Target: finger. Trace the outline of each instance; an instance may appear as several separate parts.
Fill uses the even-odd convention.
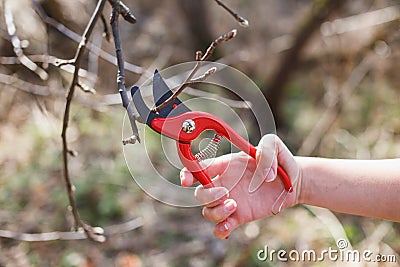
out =
[[[204,168],[209,177],[214,177],[224,172],[228,166],[232,155],[228,154],[216,158],[210,159],[205,160],[199,163],[204,167]],[[183,168],[180,173],[180,177],[181,185],[185,187],[188,187],[192,185],[197,182],[199,182],[197,180],[193,175],[187,168]]]
[[[279,164],[283,169],[289,177],[289,179],[293,182],[296,178],[298,174],[299,169],[297,164],[292,154],[285,144],[282,141],[279,137],[276,137],[277,153],[277,165]],[[276,166],[275,170],[278,167]]]
[[[190,187],[192,185],[197,182],[197,178],[196,180],[190,171],[189,171],[185,168],[183,168],[180,172],[180,177],[181,185],[184,187]]]
[[[201,203],[201,205],[208,207],[214,207],[220,204],[225,200],[226,200],[229,195],[229,192],[227,188],[223,187],[204,188],[204,187],[200,185],[200,186],[196,187],[196,189],[194,195],[197,200]]]
[[[275,180],[277,171],[277,162],[276,157],[277,153],[276,136],[271,134],[272,135],[267,135],[263,136],[258,145],[256,155],[257,168],[256,169],[249,185],[249,192],[251,193],[255,191],[262,185],[264,181],[271,181]]]
[[[216,223],[221,222],[227,218],[233,213],[235,212],[237,208],[237,204],[235,200],[231,199],[226,199],[222,204],[211,208],[208,207],[204,207],[202,211],[202,215],[208,220]]]
[[[239,226],[239,224],[237,220],[233,217],[228,217],[226,220],[219,223],[214,227],[214,236],[221,239],[224,239],[229,236],[232,231]]]
[[[201,162],[201,165],[204,166],[206,172],[209,176],[210,177],[214,177],[223,173],[227,168],[233,155],[234,154],[227,154],[222,156],[211,159],[208,159]]]
[[[279,138],[273,134],[269,134],[262,137],[259,143],[257,152],[256,156],[256,160],[258,164],[258,170],[264,177],[268,182],[272,182],[276,178],[277,160],[276,160],[279,148]]]

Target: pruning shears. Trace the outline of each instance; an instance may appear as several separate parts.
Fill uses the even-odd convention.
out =
[[[192,111],[177,98],[158,112],[151,110],[145,103],[138,87],[134,85],[131,89],[132,98],[138,113],[145,123],[153,130],[176,141],[177,143],[179,157],[182,163],[204,187],[213,187],[212,181],[199,162],[205,155],[200,153],[200,155],[193,155],[191,148],[191,142],[197,138],[202,133],[207,130],[214,130],[216,134],[213,140],[216,144],[223,137],[230,141],[236,147],[252,157],[256,158],[256,148],[247,141],[240,135],[228,124],[218,117],[209,113],[198,111]],[[173,94],[157,70],[156,70],[153,77],[153,96],[156,106],[158,106],[166,101]],[[287,193],[293,192],[291,180],[281,166],[278,165],[277,173],[281,180]]]

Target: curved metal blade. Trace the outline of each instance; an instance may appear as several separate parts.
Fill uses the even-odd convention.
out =
[[[151,126],[151,121],[158,116],[152,111],[148,108],[143,99],[138,86],[133,86],[130,91],[131,91],[131,95],[136,109],[143,120],[144,121],[145,121],[147,125]]]
[[[156,106],[159,106],[172,96],[173,92],[171,91],[158,71],[156,69],[153,78],[153,96]],[[165,107],[159,111],[159,117],[165,118],[172,115],[176,116],[177,115],[185,113],[191,111],[188,107],[183,104],[177,97],[175,100]]]
[[[154,73],[153,80],[153,97],[155,105],[158,106],[165,102],[167,99],[173,95],[173,93],[163,79],[157,69],[156,69]]]

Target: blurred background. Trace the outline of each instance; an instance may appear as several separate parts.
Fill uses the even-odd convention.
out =
[[[128,85],[144,82],[156,68],[160,69],[179,63],[194,60],[196,50],[205,51],[211,41],[220,35],[234,28],[238,29],[237,37],[217,49],[212,59],[235,67],[253,79],[267,98],[274,113],[278,133],[295,155],[361,159],[375,159],[400,157],[400,76],[398,72],[400,57],[400,1],[386,0],[321,1],[317,0],[225,0],[226,4],[249,20],[250,27],[242,29],[230,15],[211,0],[170,0],[166,1],[126,0],[125,4],[132,9],[138,21],[134,26],[121,21],[120,26],[125,59]],[[121,140],[124,110],[117,100],[116,71],[113,43],[105,41],[102,25],[99,21],[92,35],[89,51],[85,54],[81,79],[88,87],[96,89],[96,94],[85,93],[77,89],[72,106],[68,139],[70,147],[78,152],[78,156],[70,159],[70,173],[76,189],[75,197],[82,219],[92,225],[105,227],[140,218],[143,225],[137,229],[111,236],[103,245],[86,240],[37,242],[24,242],[0,237],[0,266],[264,266],[280,266],[286,263],[258,261],[256,252],[266,246],[277,250],[335,248],[337,238],[348,238],[354,249],[369,249],[377,253],[400,255],[400,224],[334,213],[322,209],[301,206],[287,210],[277,216],[248,224],[236,230],[228,240],[216,240],[212,234],[213,225],[202,218],[200,208],[185,209],[167,206],[149,197],[137,186],[125,164]],[[61,131],[66,91],[71,81],[71,66],[54,67],[55,58],[68,59],[73,58],[82,34],[97,2],[93,0],[41,0],[34,6],[30,0],[2,0],[0,7],[0,229],[20,233],[35,233],[70,230],[73,216],[67,211],[68,201],[62,176]],[[343,266],[343,263],[323,262],[315,263],[297,262],[296,266]],[[398,263],[364,263],[359,266],[397,266]],[[138,174],[145,173],[147,168],[138,162],[133,171]],[[138,160],[143,156],[143,144],[136,144]],[[111,9],[107,2],[103,13],[108,19]],[[168,171],[172,179],[176,178],[179,170]],[[258,136],[249,136],[256,144]],[[159,148],[155,145],[152,149],[156,154]],[[393,203],[393,208],[398,209],[398,203]]]

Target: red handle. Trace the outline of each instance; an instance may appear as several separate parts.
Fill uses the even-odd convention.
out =
[[[192,172],[195,178],[204,185],[208,185],[212,183],[210,179],[191,152],[190,144],[195,139],[203,132],[206,130],[213,130],[226,138],[239,149],[254,158],[256,155],[256,148],[235,131],[231,126],[218,117],[209,113],[197,111],[191,111],[174,117],[162,118],[155,118],[151,123],[151,128],[160,133],[173,139],[178,141],[178,153],[182,163],[188,170]],[[286,191],[291,192],[293,191],[292,185],[290,179],[284,170],[279,165],[276,173],[280,176]],[[195,126],[193,130],[186,132],[182,130],[182,126],[185,121],[192,121]]]
[[[178,154],[182,163],[193,175],[203,186],[213,187],[212,181],[208,175],[200,164],[194,156],[191,150],[191,143],[183,143],[177,142],[178,146]],[[278,165],[277,173],[281,180],[284,186],[286,191],[290,192],[294,191],[289,177],[282,167]],[[249,149],[248,154],[255,159],[256,157],[256,148],[249,143],[243,139],[242,142],[246,142]]]
[[[283,168],[279,165],[278,165],[277,169],[277,173],[281,180],[285,188],[285,190],[289,192],[290,194],[293,190],[293,189],[291,181],[289,177]],[[245,140],[243,141],[247,142],[250,147],[250,151],[249,155],[255,159],[256,157],[256,148],[250,144]]]
[[[178,148],[178,154],[182,163],[202,185],[206,188],[210,188],[214,187],[212,181],[208,175],[204,170],[193,154],[191,150],[191,143],[185,143],[177,142]],[[292,192],[293,188],[290,179],[282,167],[278,165],[277,172],[281,179],[285,188],[288,192]],[[250,149],[245,151],[252,157],[256,159],[256,148],[249,143],[244,139],[242,137],[241,144],[245,145]],[[225,239],[229,239],[229,236],[226,236]],[[223,222],[226,223],[226,220]]]
[[[208,175],[198,161],[194,156],[191,150],[191,144],[189,143],[185,143],[177,142],[178,146],[178,154],[182,163],[193,175],[203,186],[208,187],[213,187],[212,181]]]

